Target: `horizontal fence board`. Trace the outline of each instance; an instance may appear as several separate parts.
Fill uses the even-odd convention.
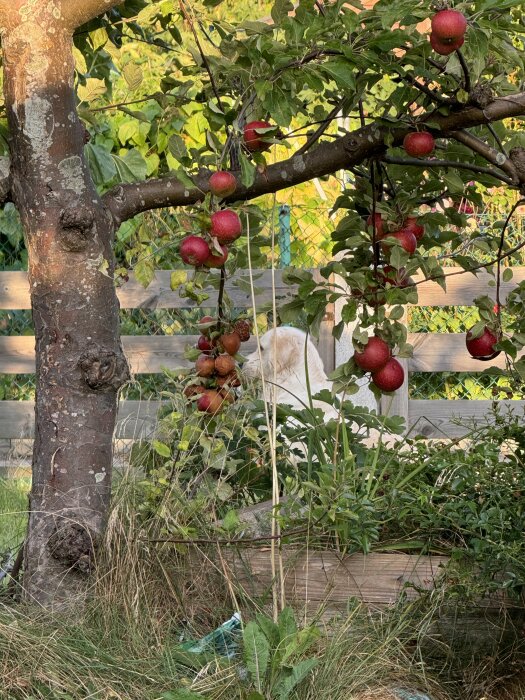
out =
[[[488,400],[445,400],[409,400],[409,408],[408,425],[411,430],[411,434],[421,434],[428,438],[455,438],[465,436],[473,427],[486,424],[492,419],[491,411],[495,402]],[[502,400],[496,402],[501,413],[512,413],[524,420],[525,401]],[[456,419],[461,419],[462,425],[456,424]]]
[[[181,297],[178,290],[172,291],[170,287],[171,271],[156,270],[154,281],[145,289],[131,273],[129,281],[116,289],[121,308],[165,309],[170,308],[176,309],[217,306],[218,291],[211,286],[205,290],[211,296],[200,305],[187,298]],[[0,272],[0,309],[13,310],[30,309],[29,285],[26,272]],[[272,270],[253,270],[256,301],[258,308],[272,302]],[[235,282],[240,279],[247,283],[249,279],[248,271],[244,270],[236,273],[226,284],[226,291],[231,298],[234,307],[245,308],[252,306],[251,293],[235,286]],[[297,287],[285,285],[282,280],[282,270],[275,270],[275,292],[278,303],[293,295]],[[210,272],[210,276],[218,281],[220,273]]]
[[[464,333],[449,334],[445,333],[408,333],[408,342],[414,346],[414,356],[408,359],[408,368],[410,372],[442,372],[446,371],[457,372],[481,372],[492,366],[505,369],[505,356],[502,352],[498,357],[486,362],[472,358],[466,349]]]
[[[481,295],[487,295],[495,299],[496,293],[495,287],[489,287],[487,283],[495,278],[482,270],[478,271],[477,276],[471,273],[457,274],[462,268],[445,268],[445,274],[450,276],[446,278],[446,284],[447,290],[445,291],[434,281],[418,283],[418,306],[448,306],[461,305],[468,306],[473,304],[474,298]],[[513,267],[513,278],[508,282],[501,282],[501,298],[504,299],[509,292],[519,283],[525,280],[525,267]],[[422,275],[413,275],[414,281],[419,282],[423,279]]]
[[[461,268],[450,267],[445,269],[447,287],[446,293],[435,281],[423,282],[422,275],[415,275],[414,280],[418,282],[419,306],[472,305],[474,298],[483,293],[495,298],[495,287],[489,287],[488,283],[493,277],[482,270],[476,275],[469,273],[455,275]],[[181,297],[177,291],[170,290],[170,281],[171,271],[157,270],[152,282],[145,290],[132,274],[127,282],[116,290],[122,308],[164,309],[169,308],[194,308],[198,305],[191,300]],[[15,310],[30,308],[29,286],[26,272],[0,272],[0,309]],[[254,277],[257,305],[269,304],[272,299],[271,270],[254,270]],[[235,280],[241,278],[247,281],[249,278],[246,271],[239,271],[225,286],[236,308],[251,307],[251,294],[235,286]],[[296,287],[282,284],[282,270],[275,270],[276,297],[281,300],[294,294]],[[501,295],[503,299],[516,284],[525,280],[525,267],[515,267],[513,279],[501,285]],[[215,306],[217,301],[217,291],[211,287],[207,291],[211,296],[202,306]],[[209,275],[219,276],[213,272]]]
[[[164,367],[168,369],[177,369],[183,367],[188,367],[193,364],[184,358],[184,352],[187,346],[195,346],[198,336],[175,335],[173,336],[122,336],[122,342],[124,351],[129,361],[133,374],[146,373],[160,373]],[[35,343],[34,336],[0,337],[0,374],[30,374],[35,372]],[[247,354],[256,349],[256,340],[252,338],[242,345],[242,353]]]
[[[328,551],[323,552],[296,550],[286,547],[282,550],[285,575],[285,589],[287,601],[319,605],[345,604],[353,596],[368,604],[381,606],[394,603],[403,591],[409,599],[417,598],[418,592],[413,586],[426,590],[431,589],[448,561],[448,557],[399,554],[383,554],[377,553],[344,555]],[[236,584],[244,588],[251,597],[267,596],[272,584],[271,548],[261,549],[223,550],[223,557],[228,563]]]
[[[151,434],[157,420],[157,414],[162,402],[156,401],[122,401],[119,405],[117,424],[115,435],[116,439],[139,439]],[[25,439],[34,437],[34,401],[1,401],[0,406],[0,436],[15,439],[21,438]]]
[[[503,354],[487,363],[471,358],[465,347],[465,334],[456,334],[416,333],[408,335],[408,342],[414,346],[414,357],[408,359],[408,368],[410,372],[439,372],[443,371],[462,372],[482,372],[490,366],[505,368],[505,358]],[[134,373],[160,373],[163,367],[173,369],[192,366],[184,357],[184,352],[187,346],[195,346],[198,336],[188,335],[176,335],[172,336],[123,336],[122,341],[124,350]],[[0,374],[29,374],[35,372],[35,361],[34,336],[0,336]],[[253,337],[242,345],[241,351],[244,356],[256,350],[256,342]]]

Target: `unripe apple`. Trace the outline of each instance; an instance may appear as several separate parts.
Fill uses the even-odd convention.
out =
[[[198,376],[203,377],[209,377],[213,375],[215,371],[215,362],[214,358],[204,354],[199,356],[196,362],[196,372]]]
[[[416,217],[408,217],[403,224],[403,229],[407,230],[413,233],[417,241],[421,240],[424,235],[424,226],[420,225]]]
[[[220,244],[230,244],[242,235],[242,227],[240,219],[237,213],[230,209],[225,209],[213,213],[211,217],[211,235],[217,239]]]
[[[435,52],[441,55],[449,55],[458,49],[462,46],[464,42],[464,38],[463,36],[459,38],[455,41],[451,43],[444,43],[437,38],[432,32],[430,35],[430,43],[432,47]]]
[[[214,368],[219,376],[226,376],[235,370],[235,360],[228,354],[221,354],[215,359],[214,364]]]
[[[411,231],[405,229],[387,234],[387,236],[396,239],[404,250],[413,255],[417,247],[417,241],[415,235]],[[382,244],[382,248],[385,253],[390,249],[391,245],[385,240]]]
[[[214,415],[220,411],[224,402],[224,398],[215,390],[211,389],[207,389],[200,397],[197,402],[197,407],[199,411],[205,412]]]
[[[426,131],[418,131],[416,132],[411,132],[404,137],[403,146],[408,155],[414,157],[418,157],[431,154],[433,152],[435,145],[435,141],[432,135]]]
[[[266,129],[272,126],[269,122],[256,120],[247,123],[244,127],[243,136],[244,143],[250,152],[260,152],[267,149],[271,146],[263,140],[264,136],[257,133],[256,129]]]
[[[214,250],[210,250],[207,258],[204,263],[205,266],[211,268],[217,268],[222,267],[226,261],[229,253],[227,247],[221,245],[222,255],[221,255]]]
[[[184,238],[180,245],[179,252],[182,260],[187,264],[194,266],[199,266],[204,265],[210,254],[210,249],[206,240],[198,236],[191,235],[185,238]]]
[[[235,331],[230,333],[226,333],[220,336],[219,340],[219,344],[223,346],[224,351],[233,357],[239,350],[241,345],[241,339],[238,333]]]
[[[466,346],[468,351],[473,358],[485,360],[492,359],[499,355],[501,351],[493,349],[499,340],[499,338],[491,330],[486,327],[485,328],[482,335],[474,339],[470,330],[467,332],[466,339]]]
[[[467,21],[464,15],[458,11],[450,9],[444,9],[436,13],[431,20],[431,29],[432,33],[438,40],[444,44],[454,42],[463,37],[467,28]]]
[[[210,176],[209,183],[209,188],[212,194],[218,197],[224,198],[234,193],[237,187],[237,182],[235,176],[231,173],[227,171],[217,171]]]
[[[401,387],[404,381],[405,374],[402,365],[394,358],[390,358],[382,368],[372,373],[371,377],[373,382],[381,391],[390,392],[395,391]]]
[[[390,348],[386,342],[377,336],[371,336],[362,351],[354,353],[354,359],[357,365],[365,371],[373,372],[378,370],[386,364],[390,358],[391,353]]]

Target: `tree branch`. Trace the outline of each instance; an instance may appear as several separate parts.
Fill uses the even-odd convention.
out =
[[[125,0],[61,0],[60,5],[62,17],[67,26],[73,30],[90,20],[103,14],[124,1]]]
[[[392,139],[392,145],[400,145],[411,128],[407,125],[400,128],[393,128],[371,123],[332,141],[320,143],[306,153],[292,156],[288,159],[267,167],[265,171],[257,173],[254,183],[249,187],[240,185],[235,193],[227,201],[247,200],[269,193],[273,193],[300,183],[358,165],[372,157],[383,155],[387,149],[385,142],[387,136]],[[117,224],[150,209],[174,206],[186,206],[202,200],[208,189],[209,173],[203,172],[194,178],[195,187],[191,188],[172,177],[119,185],[104,195],[104,201]],[[443,138],[461,129],[482,125],[509,117],[525,115],[525,92],[509,96],[497,98],[483,109],[469,105],[446,116],[435,113],[424,115],[419,123],[423,124],[427,120],[431,121],[431,131]],[[514,187],[516,183],[508,176],[488,169],[472,166],[473,171],[489,174]],[[457,163],[451,162],[449,167],[460,167]],[[423,161],[416,160],[416,164],[421,166]],[[437,165],[433,160],[428,165]]]
[[[463,169],[480,174],[486,174],[504,182],[510,186],[517,186],[512,179],[493,169],[483,166],[473,165],[452,160],[425,159],[415,158],[401,158],[389,156],[385,156],[381,159],[387,163],[414,167],[433,168],[454,168]]]
[[[450,133],[451,137],[462,143],[494,165],[505,171],[517,186],[520,182],[517,170],[512,161],[503,153],[493,148],[482,140],[467,131],[455,131]]]

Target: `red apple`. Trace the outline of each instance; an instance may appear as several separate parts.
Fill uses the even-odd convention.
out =
[[[420,225],[416,217],[408,217],[403,224],[403,229],[407,230],[412,232],[416,238],[417,241],[421,240],[424,234],[424,226]]]
[[[239,351],[241,344],[241,339],[238,333],[235,331],[231,333],[225,333],[219,338],[219,342],[222,346],[225,352],[232,356],[233,356]]]
[[[217,171],[210,176],[209,183],[209,188],[212,194],[218,197],[224,198],[234,193],[237,187],[237,182],[235,176],[231,173],[227,171]]]
[[[405,375],[402,365],[394,358],[390,358],[382,368],[372,373],[371,377],[373,382],[381,391],[390,392],[395,391],[401,387],[404,381]]]
[[[217,357],[214,362],[215,370],[219,376],[227,376],[235,370],[235,360],[228,354],[222,354]]]
[[[185,387],[183,393],[187,398],[191,398],[201,394],[206,391],[206,387],[200,385],[192,384]]]
[[[403,147],[408,155],[414,157],[418,157],[431,154],[433,152],[435,145],[434,137],[428,131],[418,131],[416,132],[412,132],[406,135],[403,141]]]
[[[271,146],[264,141],[264,135],[257,133],[257,129],[266,129],[271,127],[272,125],[265,121],[260,121],[256,120],[247,123],[244,127],[243,133],[244,143],[250,152],[260,152],[267,149]]]
[[[179,252],[182,260],[187,264],[194,266],[204,265],[210,254],[210,249],[206,240],[198,236],[191,235],[185,238],[184,238],[180,245]]]
[[[209,339],[209,338],[202,334],[198,339],[197,344],[197,348],[204,354],[209,354],[212,349],[212,344]]]
[[[376,212],[373,218],[371,213],[366,222],[367,228],[373,228],[373,222],[375,219],[375,226],[376,236],[379,240],[384,234],[384,228],[382,215]]]
[[[414,253],[417,247],[417,240],[414,234],[410,231],[406,229],[401,229],[401,230],[387,234],[387,237],[392,237],[396,239],[399,243],[403,249],[412,254]],[[382,244],[382,248],[384,252],[387,252],[391,246],[385,240]]]
[[[214,250],[210,250],[208,258],[204,262],[205,266],[212,268],[217,268],[222,267],[226,261],[228,257],[228,250],[226,246],[221,246],[222,252],[222,256]]]
[[[458,11],[450,9],[445,9],[436,13],[431,20],[431,29],[432,33],[438,40],[444,44],[454,42],[463,37],[467,28],[467,21],[464,15]]]
[[[371,336],[361,352],[354,352],[354,359],[357,365],[365,371],[369,371],[373,372],[382,368],[389,360],[391,353],[390,348],[386,342],[377,336]]]
[[[204,391],[197,402],[197,407],[199,411],[205,412],[214,415],[218,413],[221,409],[224,401],[224,398],[215,390],[209,389]]]
[[[217,239],[220,244],[230,244],[242,235],[242,227],[240,219],[237,213],[230,209],[225,209],[213,213],[211,217],[211,235]]]
[[[213,375],[215,371],[215,362],[214,358],[204,354],[199,356],[196,362],[196,372],[198,376],[203,377],[209,377]]]
[[[492,359],[499,355],[500,351],[494,349],[494,345],[500,340],[489,328],[485,327],[482,335],[476,338],[472,337],[471,331],[468,331],[466,337],[466,346],[468,351],[473,358],[485,360]]]
[[[455,41],[451,43],[444,43],[437,38],[432,32],[430,35],[430,43],[432,47],[435,52],[441,55],[449,55],[458,49],[463,45],[464,41],[464,37],[461,37]]]

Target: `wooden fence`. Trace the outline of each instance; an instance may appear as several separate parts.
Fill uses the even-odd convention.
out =
[[[408,336],[414,347],[414,357],[404,362],[408,370],[406,383],[394,396],[383,399],[382,410],[405,417],[409,426],[428,437],[455,437],[464,433],[464,429],[454,423],[454,418],[482,420],[491,406],[492,401],[409,400],[408,387],[409,372],[479,372],[485,369],[484,364],[469,357],[464,344],[464,334],[415,333]],[[185,347],[196,343],[196,336],[178,335],[172,336],[125,336],[122,343],[134,374],[161,372],[162,368],[174,369],[188,365],[183,355]],[[133,277],[117,291],[122,308],[146,310],[195,308],[195,303],[170,289],[170,271],[158,271],[152,284],[145,290]],[[489,277],[485,272],[475,277],[469,273],[448,278],[446,294],[436,283],[428,282],[419,285],[419,306],[471,305],[477,295],[495,293],[487,284]],[[16,439],[32,439],[34,429],[34,403],[29,401],[0,401],[0,438],[5,452],[8,441]],[[30,336],[0,336],[0,374],[31,374],[35,368],[34,338]],[[116,438],[136,439],[150,433],[155,421],[158,403],[145,401],[122,401],[120,408]],[[29,289],[26,272],[2,272],[0,276],[0,310],[30,309]],[[318,346],[328,372],[334,368],[335,344],[331,331],[335,321],[333,308],[328,310],[322,326]],[[257,307],[270,307],[272,299],[271,271],[256,272]],[[251,307],[251,296],[233,283],[235,279],[228,283],[228,292],[236,309]],[[275,273],[275,292],[278,304],[293,295],[294,289],[283,284],[281,271]],[[512,282],[502,284],[502,298],[516,283],[525,279],[525,268],[515,268]],[[502,406],[523,411],[524,401],[501,401]],[[209,289],[210,298],[204,305],[211,308],[216,304],[217,291]],[[243,348],[248,353],[256,347],[252,338]],[[504,367],[504,359],[501,355],[492,364]]]

